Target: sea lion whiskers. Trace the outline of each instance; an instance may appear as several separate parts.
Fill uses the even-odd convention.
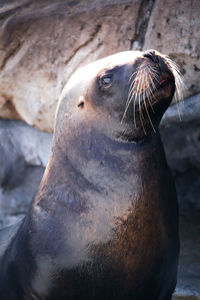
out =
[[[132,78],[134,74],[135,75],[137,73],[144,72],[146,70],[147,66],[146,66],[142,68],[139,68],[141,69],[135,72],[130,76],[129,81],[129,83]],[[135,80],[133,80],[131,84],[129,89],[129,93],[128,97],[129,99],[129,95],[132,94],[133,90],[134,92],[135,86],[134,88],[135,84]]]
[[[137,86],[137,91],[139,91],[138,95],[139,109],[140,122],[143,129],[144,134],[146,135],[146,132],[143,121],[144,117],[143,112],[142,114],[141,103],[141,99],[142,95],[143,85],[141,85],[142,81],[143,80],[140,80],[138,85]]]
[[[129,92],[125,107],[125,109],[121,122],[122,123],[125,117],[130,104],[132,101],[134,94],[133,93],[134,87],[133,88],[132,86],[131,91],[130,91]],[[133,84],[132,82],[131,86]],[[130,90],[130,87],[129,89]]]
[[[176,102],[177,103],[183,100],[183,96],[184,86],[182,75],[176,63],[173,61],[167,56],[165,56],[165,60],[167,64],[175,79],[175,86],[176,90],[175,91],[174,98]]]
[[[137,128],[136,121],[136,102],[135,104],[136,100],[136,97],[133,101],[133,105],[134,119],[134,124],[135,130]]]
[[[151,118],[149,114],[148,107],[147,108],[145,97],[143,97],[144,101],[144,104],[147,115],[152,128],[154,132],[156,132],[155,128],[152,122]],[[144,96],[146,94],[144,91]]]
[[[125,110],[121,121],[122,123],[124,119],[126,115],[126,114],[131,102],[132,102],[134,96],[135,84],[135,80],[133,80],[130,85],[127,99],[125,107]],[[136,71],[132,73],[129,79],[129,84],[131,80],[136,73],[137,75],[137,73],[142,71],[141,68],[140,70],[136,70]],[[144,69],[145,72],[146,67],[147,66],[143,67]]]
[[[137,71],[130,75],[129,82],[133,79],[133,80],[130,85],[129,90],[128,97],[126,103],[125,110],[122,119],[122,123],[124,119],[131,102],[133,102],[134,118],[134,125],[136,129],[136,101],[138,100],[140,121],[144,132],[146,135],[146,131],[144,127],[144,122],[143,124],[144,117],[142,109],[142,105],[144,105],[147,115],[153,130],[155,131],[148,109],[146,101],[146,97],[147,99],[149,104],[153,112],[154,112],[153,107],[151,101],[153,97],[154,97],[153,92],[156,88],[155,84],[153,80],[154,78],[157,82],[158,81],[158,77],[159,75],[158,70],[150,65],[144,65],[137,67]],[[134,78],[132,77],[136,74]]]
[[[157,90],[156,89],[156,86],[153,80],[157,81],[158,83],[158,78],[157,78],[159,75],[158,70],[150,65],[148,65],[144,68],[141,68],[141,73],[142,71],[140,83],[138,87],[139,93],[141,94],[146,112],[150,123],[152,128],[154,132],[156,132],[155,128],[152,122],[148,109],[146,102],[146,97],[152,110],[154,112],[151,101],[154,96],[153,91]],[[142,125],[144,133],[146,134],[146,132],[144,128],[143,123],[142,118],[143,120],[144,119],[143,114],[140,113],[140,118]],[[141,112],[140,103],[140,96],[139,98],[139,106]]]
[[[153,113],[154,113],[154,111],[151,101],[154,96],[152,91],[151,88],[149,88],[145,90],[145,94],[147,94],[145,96],[147,99],[149,103]],[[147,82],[147,72],[145,75],[145,79]]]
[[[133,102],[134,126],[136,129],[136,107],[138,104],[138,110],[140,122],[144,132],[146,135],[146,130],[145,130],[143,121],[145,118],[143,113],[145,108],[145,110],[152,128],[155,133],[155,129],[151,119],[151,116],[149,112],[149,105],[154,114],[153,103],[153,98],[156,102],[155,95],[156,90],[157,92],[157,85],[159,82],[159,75],[160,77],[159,69],[151,64],[147,64],[142,63],[141,65],[137,67],[136,71],[132,73],[129,79],[130,84],[129,89],[128,95],[121,123],[123,121],[126,115],[131,102]],[[183,97],[183,83],[182,79],[181,74],[176,64],[167,56],[162,56],[169,69],[172,73],[175,79],[175,87],[176,89],[174,98],[177,104],[177,108],[179,109],[178,104]],[[146,104],[148,100],[148,105]]]
[[[135,74],[138,72],[136,71],[132,73],[129,79],[129,84]]]
[[[144,84],[142,86],[142,90],[141,94],[142,96],[145,109],[150,123],[154,132],[156,132],[156,131],[152,122],[148,109],[146,102],[146,98],[147,98],[149,103],[150,103],[151,108],[152,108],[151,99],[150,99],[148,94],[147,91],[152,88],[151,87],[149,84],[149,80],[147,78],[147,73],[149,78],[149,73],[146,72],[142,75],[144,75]],[[148,88],[145,87],[149,86],[148,87]]]
[[[141,108],[141,98],[142,90],[143,84],[142,86],[143,80],[141,79],[137,85],[137,90],[139,91],[138,95],[139,103],[139,109],[140,115],[142,118],[143,120],[144,118]],[[145,76],[143,74],[142,72],[142,76]]]
[[[151,108],[153,112],[154,112],[151,101],[150,94],[148,93],[150,89],[151,91],[151,85],[149,88],[145,89],[144,88],[143,95],[143,99],[145,108],[149,121],[154,132],[156,132],[156,131],[150,116],[146,102],[146,98],[147,98]],[[145,86],[148,82],[147,77],[147,72],[145,75]]]
[[[167,64],[175,79],[175,90],[174,97],[173,97],[177,106],[177,108],[180,120],[181,120],[181,109],[179,105],[180,102],[183,101],[183,97],[184,85],[182,75],[176,63],[173,61],[166,55],[165,58],[165,60]]]

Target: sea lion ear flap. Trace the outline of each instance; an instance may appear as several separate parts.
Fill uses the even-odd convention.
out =
[[[77,107],[82,108],[84,108],[85,102],[85,98],[82,96],[81,96],[78,101]]]

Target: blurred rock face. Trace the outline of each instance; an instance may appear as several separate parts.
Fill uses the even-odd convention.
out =
[[[134,37],[138,13],[140,5],[140,1],[103,1],[100,5],[98,1],[21,1],[8,1],[0,10],[1,18],[1,31],[0,35],[1,53],[1,62],[0,63],[2,71],[0,81],[0,115],[1,117],[22,119],[29,124],[37,127],[38,129],[46,131],[52,131],[53,127],[55,110],[60,93],[65,83],[69,77],[79,66],[84,65],[99,58],[131,47],[131,41]]]
[[[154,7],[148,25],[143,46],[145,50],[153,47],[161,52],[169,55],[180,67],[181,72],[184,76],[184,80],[186,89],[185,96],[193,95],[200,92],[200,49],[199,44],[200,44],[199,21],[200,8],[199,1],[193,0],[192,1],[182,0],[177,1],[171,0],[166,1],[164,0],[159,0]]]
[[[41,132],[19,121],[0,120],[0,228],[13,223],[17,219],[25,214],[29,204],[36,192],[40,182],[47,163],[51,147],[52,134],[50,134]]]
[[[79,67],[97,59],[121,51],[135,49],[145,50],[149,48],[154,48],[170,56],[179,64],[184,75],[188,95],[192,95],[200,91],[199,78],[200,71],[199,50],[199,17],[200,9],[198,1],[194,0],[168,1],[117,0],[99,1],[89,0],[85,1],[51,0],[38,1],[28,0],[15,0],[11,1],[4,1],[0,8],[0,67],[1,71],[0,80],[0,117],[23,120],[27,123],[36,127],[41,130],[51,132],[53,128],[55,110],[60,93],[65,83],[73,72]]]
[[[187,99],[181,104],[171,106],[166,112],[163,118],[160,128],[161,135],[167,157],[168,163],[171,169],[176,185],[179,203],[181,204],[181,207],[188,208],[190,206],[200,211],[200,94]]]

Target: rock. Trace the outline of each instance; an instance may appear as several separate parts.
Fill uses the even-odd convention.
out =
[[[30,166],[25,169],[23,180],[15,188],[9,189],[0,188],[0,227],[4,227],[14,223],[20,218],[21,218],[26,214],[29,204],[33,198],[36,192],[43,175],[44,168],[40,167],[30,167]]]
[[[25,163],[24,158],[21,152],[22,151],[15,151],[20,147],[17,142],[12,140],[8,134],[6,143],[4,142],[5,140],[5,136],[6,132],[4,131],[5,132],[0,132],[0,167],[1,165],[0,172],[0,186],[4,187],[8,187],[12,188],[19,184],[19,183],[22,179],[24,175],[25,169]]]
[[[181,212],[180,225],[180,229],[181,247],[179,265],[177,286],[175,292],[175,299],[196,300],[200,299],[200,234],[199,236],[200,228],[200,213],[195,210],[191,208]]]
[[[172,169],[176,172],[183,172],[192,167],[190,166],[200,168],[200,130],[199,132],[200,124],[200,94],[196,95],[196,96],[186,99],[179,109],[176,105],[171,106],[166,112],[163,118],[161,125],[161,129],[162,137],[168,157],[168,161]]]
[[[191,204],[200,210],[200,203],[199,199],[200,191],[200,132],[200,94],[198,94],[185,100],[184,102],[179,108],[175,105],[171,106],[166,112],[162,121],[160,130],[166,153],[168,162],[175,180],[178,194],[179,202],[183,205]]]
[[[19,219],[18,219],[15,224],[8,226],[7,226],[0,230],[0,265],[2,260],[2,259],[5,252],[9,246],[12,241],[12,240],[15,236],[19,228],[23,221],[23,218]]]
[[[0,149],[2,149],[0,153],[2,154],[4,148],[6,152],[10,148],[9,160],[17,162],[17,155],[23,155],[24,161],[27,165],[47,167],[46,166],[51,147],[52,135],[48,133],[41,132],[34,128],[23,123],[24,122],[16,121],[1,120],[0,118]]]
[[[155,2],[146,32],[142,49],[145,50],[150,48],[154,48],[161,52],[170,56],[180,67],[181,71],[184,76],[184,80],[186,88],[185,96],[193,95],[200,92],[200,50],[199,46],[200,42],[199,25],[200,6],[199,1],[193,0],[189,1],[185,0],[176,1],[172,0],[167,1],[163,0],[160,0]]]
[[[92,1],[94,0],[80,1],[53,1],[49,0],[41,1],[24,1],[14,0],[11,5],[10,1],[5,1],[4,5],[0,8],[1,23],[0,30],[0,44],[1,58],[0,67],[1,71],[0,80],[0,117],[20,119],[44,131],[52,131],[53,129],[55,111],[58,99],[62,89],[69,76],[79,67],[97,59],[119,51],[130,49],[131,42],[134,37],[138,13],[141,1],[124,0]]]
[[[177,285],[173,300],[196,300],[200,299],[200,221],[200,165],[200,94],[198,94],[185,100],[178,108],[176,105],[171,106],[166,112],[162,120],[161,126],[160,130],[166,153],[168,162],[175,180],[181,214],[180,221],[180,227],[181,247]]]
[[[195,94],[200,91],[199,77],[200,67],[200,54],[198,45],[200,41],[199,30],[199,22],[200,6],[197,0],[166,1],[118,0],[99,1],[95,0],[80,1],[54,0],[35,1],[31,0],[4,1],[0,9],[0,97],[0,117],[14,119],[20,119],[41,130],[52,132],[53,128],[55,111],[58,99],[63,86],[70,76],[77,68],[97,59],[121,51],[135,49],[145,50],[149,48],[154,48],[172,57],[180,66],[185,79],[186,91],[186,96]]]
[[[19,121],[0,120],[0,227],[3,227],[13,223],[24,216],[27,210],[29,204],[36,192],[42,177],[44,170],[46,166],[51,148],[52,135],[50,134],[41,132]]]

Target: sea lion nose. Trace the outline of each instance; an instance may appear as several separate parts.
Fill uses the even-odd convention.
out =
[[[156,54],[156,51],[151,49],[152,50],[149,50],[145,51],[143,56],[148,58],[152,60],[154,63],[158,63],[159,62],[158,57]]]

